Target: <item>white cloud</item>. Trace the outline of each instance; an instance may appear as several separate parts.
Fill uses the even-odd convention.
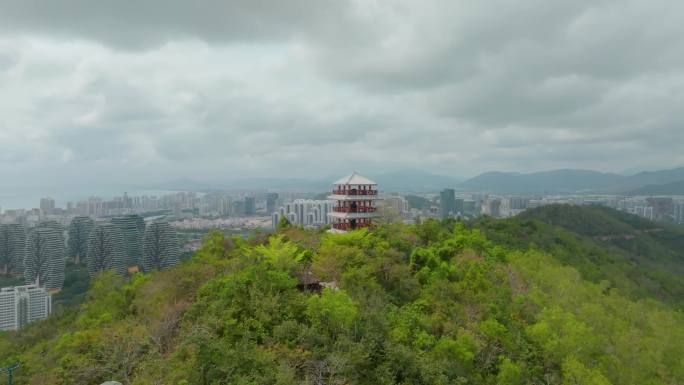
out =
[[[103,3],[79,0],[56,3],[36,0],[0,0],[0,173],[54,178],[54,163],[65,178],[137,182],[191,176],[204,179],[249,175],[300,176],[336,174],[351,169],[425,168],[451,174],[469,175],[490,169],[523,170],[576,167],[617,170],[633,167],[667,167],[684,162],[679,147],[684,141],[684,38],[684,27],[679,20],[684,4],[673,0],[541,1],[356,1],[228,2],[208,0],[198,4],[177,0]]]

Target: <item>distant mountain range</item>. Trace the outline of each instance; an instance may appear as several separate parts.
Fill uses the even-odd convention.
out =
[[[458,190],[511,194],[527,194],[604,193],[634,195],[663,195],[684,194],[684,167],[666,170],[641,172],[631,175],[624,175],[586,170],[567,169],[529,173],[497,172],[487,172],[466,180],[457,177],[440,175],[418,170],[404,170],[379,174],[363,174],[378,183],[382,191],[391,192],[435,192],[447,188],[454,188]],[[286,190],[319,192],[328,190],[336,177],[314,179],[288,178],[246,178],[208,183],[187,179],[178,180],[144,187],[158,190],[192,190],[196,191],[261,189],[268,190]]]
[[[634,195],[647,186],[648,190],[642,191],[658,191],[658,194],[677,194],[684,183],[684,167],[667,170],[642,172],[632,175],[626,176],[613,173],[603,173],[594,171],[569,169],[530,173],[518,173],[488,172],[467,180],[459,185],[458,187],[464,190],[475,191],[485,191],[499,193],[524,194],[582,193],[622,193]]]
[[[653,184],[649,185],[633,190],[626,192],[625,195],[637,196],[640,195],[684,195],[684,180],[663,184]]]
[[[368,176],[377,182],[380,187],[383,191],[413,191],[417,192],[428,191],[439,191],[445,188],[459,185],[464,179],[460,178],[434,174],[418,170],[405,170],[396,172],[383,174],[375,176]]]
[[[621,181],[623,177],[617,174],[613,174],[582,170],[558,170],[554,171],[539,172],[526,174],[518,173],[488,172],[477,176],[462,183],[459,187],[467,190],[478,191],[485,191],[520,194],[570,192],[600,190],[608,189]]]

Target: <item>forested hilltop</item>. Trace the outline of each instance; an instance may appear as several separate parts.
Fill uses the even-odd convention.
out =
[[[389,224],[376,229],[336,235],[284,226],[274,235],[247,240],[229,239],[218,233],[211,234],[194,257],[172,269],[125,279],[106,273],[93,280],[86,303],[15,333],[0,333],[0,356],[4,364],[20,361],[23,367],[15,373],[15,384],[98,384],[111,378],[126,384],[502,384],[672,385],[684,383],[684,315],[681,310],[682,256],[682,230],[662,227],[605,209],[553,206],[507,220],[483,219],[467,223],[427,221],[418,225]]]
[[[630,214],[599,206],[550,205],[525,212],[516,217],[503,220],[493,220],[489,218],[482,218],[469,223],[469,227],[480,229],[488,239],[509,249],[518,250],[542,250],[559,262],[576,268],[583,278],[595,283],[605,280],[625,294],[633,298],[655,298],[672,304],[684,311],[684,226],[663,225]]]

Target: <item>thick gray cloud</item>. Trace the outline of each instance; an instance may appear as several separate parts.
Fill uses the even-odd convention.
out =
[[[610,170],[645,167],[668,167],[684,164],[681,148],[684,138],[684,3],[675,0],[523,1],[374,0],[204,1],[157,0],[101,2],[82,0],[0,0],[0,172],[15,180],[52,183],[139,182],[191,177],[208,180],[252,175],[304,177],[337,174],[353,168],[374,171],[417,167],[454,175],[471,175],[491,169],[528,171],[557,168],[587,168]]]
[[[200,0],[196,1],[174,0],[128,0],[97,2],[86,0],[6,0],[1,2],[0,28],[10,32],[37,33],[65,38],[83,38],[97,40],[120,49],[142,49],[174,40],[196,38],[211,42],[240,42],[246,39],[269,41],[286,39],[299,34],[306,34],[326,29],[331,22],[343,19],[348,8],[345,3],[333,0],[294,0],[282,1],[260,0]]]

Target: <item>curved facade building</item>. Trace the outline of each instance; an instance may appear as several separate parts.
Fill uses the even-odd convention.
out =
[[[116,225],[122,232],[124,238],[125,252],[125,261],[126,267],[139,266],[142,259],[142,253],[143,249],[142,240],[145,230],[145,224],[143,218],[138,215],[133,214],[114,218],[111,220],[112,224]]]
[[[148,272],[154,270],[161,270],[178,264],[180,257],[180,249],[176,231],[168,222],[159,221],[149,224],[145,232],[144,241],[143,264],[142,262],[143,271]]]
[[[65,247],[63,233],[63,228],[55,222],[46,222],[40,224],[31,230],[28,237],[26,257],[24,261],[24,276],[27,284],[36,284],[50,290],[56,290],[61,289],[64,282],[65,274]]]
[[[116,274],[125,275],[127,271],[126,258],[125,259],[126,252],[123,233],[119,227],[111,223],[103,222],[95,225],[88,238],[87,253],[86,261],[88,270],[91,276],[105,270],[114,270]]]
[[[5,224],[0,226],[0,273],[11,275],[19,275],[23,274],[24,265],[24,261],[26,254],[26,231],[23,225],[17,224]]]
[[[68,257],[72,259],[77,264],[84,262],[86,258],[87,254],[88,237],[94,226],[94,222],[89,216],[77,216],[72,219],[68,231]]]

